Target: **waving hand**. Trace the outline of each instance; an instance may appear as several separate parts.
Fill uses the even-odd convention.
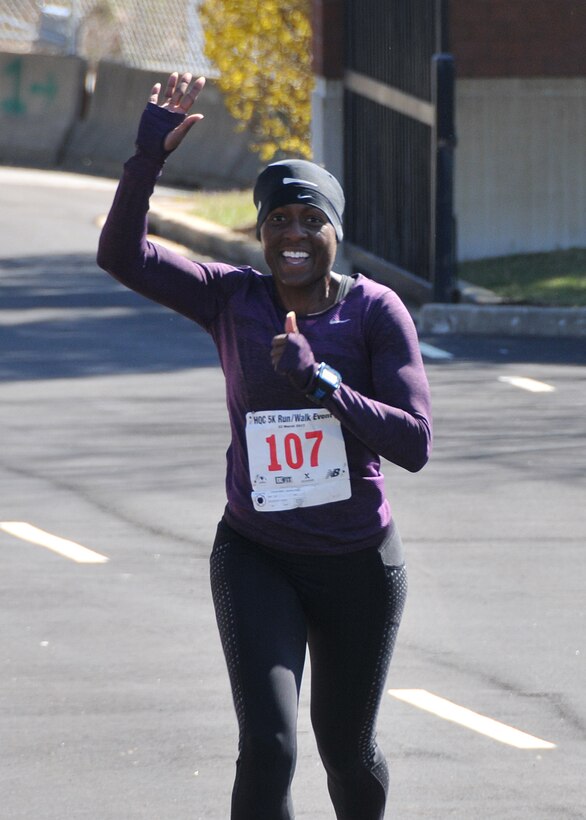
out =
[[[186,115],[184,120],[174,129],[167,134],[164,143],[165,151],[170,152],[177,148],[194,124],[202,119],[204,115],[197,113],[188,114],[205,85],[205,77],[200,77],[194,80],[191,73],[184,73],[179,77],[178,72],[173,72],[169,77],[163,95],[163,101],[159,102],[161,91],[161,83],[156,83],[153,87],[148,101],[171,112]]]

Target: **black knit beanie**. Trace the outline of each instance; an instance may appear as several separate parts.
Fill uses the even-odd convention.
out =
[[[343,190],[335,177],[323,168],[307,160],[290,159],[272,163],[261,172],[256,182],[253,193],[254,202],[257,209],[257,238],[260,238],[260,228],[270,212],[276,208],[289,204],[308,204],[322,210],[334,227],[338,241],[343,239],[342,217],[345,203]]]

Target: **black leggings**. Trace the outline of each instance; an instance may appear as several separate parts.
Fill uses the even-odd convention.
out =
[[[287,553],[254,544],[220,522],[211,558],[212,591],[220,634],[228,668],[239,727],[239,754],[232,800],[231,820],[293,820],[290,788],[296,760],[296,728],[298,701],[307,644],[311,660],[311,718],[337,820],[382,820],[388,788],[388,768],[376,741],[375,723],[407,590],[405,566],[391,566],[387,560],[397,553],[391,539],[380,547],[341,555],[308,555]]]

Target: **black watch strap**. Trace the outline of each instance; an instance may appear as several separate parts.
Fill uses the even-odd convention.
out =
[[[307,396],[314,402],[319,403],[324,399],[332,395],[339,387],[342,381],[340,373],[325,363],[321,362],[311,383]]]

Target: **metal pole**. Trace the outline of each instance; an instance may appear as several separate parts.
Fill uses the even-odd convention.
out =
[[[452,302],[455,297],[455,228],[453,194],[454,180],[454,154],[456,143],[454,115],[455,69],[453,55],[445,53],[433,55],[432,63],[433,97],[436,108],[436,121],[434,137],[434,179],[433,224],[435,230],[433,248],[433,298],[435,302]]]
[[[450,51],[450,27],[449,0],[436,0],[435,6],[436,20],[435,30],[436,34],[435,40],[436,44],[435,49],[436,53],[446,53]]]

